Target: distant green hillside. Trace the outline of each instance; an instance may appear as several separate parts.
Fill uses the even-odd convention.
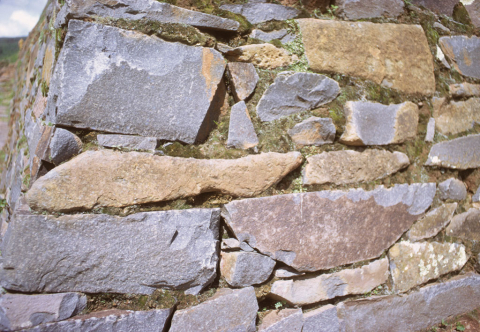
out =
[[[18,45],[18,41],[23,38],[0,38],[0,61],[5,60],[8,62],[14,62],[17,60],[19,48]]]

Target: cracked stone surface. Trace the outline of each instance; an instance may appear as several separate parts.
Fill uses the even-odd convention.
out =
[[[437,166],[447,168],[464,170],[471,168],[476,168],[480,167],[480,135],[469,135],[469,136],[457,138],[452,140],[434,144],[431,149],[427,160],[425,164],[427,166]]]
[[[275,266],[275,261],[267,256],[252,252],[222,252],[221,256],[220,267],[221,274],[230,286],[235,287],[245,287],[260,284],[266,281],[272,273]]]
[[[291,19],[296,17],[300,13],[297,9],[276,4],[270,3],[265,3],[251,2],[244,4],[229,4],[221,5],[220,9],[226,10],[234,13],[243,15],[251,24],[256,24],[273,20],[277,20],[281,21]]]
[[[462,75],[478,79],[480,79],[480,37],[472,36],[473,37],[461,36],[453,36],[449,37],[442,37],[439,39],[439,43],[444,53],[451,61],[455,69]]]
[[[435,236],[450,222],[457,207],[457,203],[452,203],[448,204],[444,204],[437,208],[432,210],[426,214],[426,216],[421,219],[414,224],[407,233],[410,240],[413,241],[418,241],[424,239],[430,238]]]

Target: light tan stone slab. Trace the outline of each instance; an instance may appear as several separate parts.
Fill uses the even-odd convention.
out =
[[[268,69],[273,69],[279,67],[290,65],[295,61],[295,57],[289,55],[289,54],[284,48],[278,48],[271,44],[267,43],[265,44],[259,44],[247,45],[236,48],[234,50],[226,52],[226,56],[229,61],[249,62],[261,68]]]
[[[427,215],[414,224],[408,232],[408,236],[411,241],[416,241],[436,236],[450,221],[452,218],[456,208],[457,208],[457,203],[453,203],[449,204],[444,204],[437,208],[427,213]]]
[[[434,112],[436,128],[439,132],[445,135],[457,134],[468,130],[472,129],[475,123],[480,123],[480,98],[471,98],[465,101],[452,101],[448,104],[444,105]]]

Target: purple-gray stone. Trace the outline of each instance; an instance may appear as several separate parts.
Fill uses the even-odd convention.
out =
[[[275,261],[270,258],[270,257],[253,252],[222,252],[221,256],[220,269],[222,275],[230,286],[235,287],[245,287],[260,284],[266,281],[271,275],[275,266]]]
[[[81,152],[83,147],[82,142],[79,137],[75,135],[69,131],[61,128],[56,128],[52,138],[51,139],[49,147],[49,158],[55,165],[59,165],[63,162],[67,161]]]
[[[254,147],[258,145],[259,141],[257,136],[252,122],[246,105],[244,101],[241,101],[233,106],[231,110],[227,146],[233,148],[242,149],[246,149]]]
[[[435,144],[431,149],[427,160],[425,164],[427,166],[436,166],[454,169],[458,169],[462,170],[480,167],[480,134],[475,135],[471,135]]]
[[[474,36],[470,37],[464,36],[453,36],[449,37],[442,37],[439,39],[439,43],[444,53],[452,62],[456,70],[462,75],[478,79],[480,79],[480,37]]]
[[[450,178],[440,183],[438,187],[440,192],[440,199],[445,200],[455,200],[460,201],[465,199],[467,195],[467,190],[465,184],[459,180],[454,178]]]
[[[332,305],[326,305],[317,309],[304,313],[304,323],[302,332],[338,332],[343,331],[343,322],[338,318],[337,311],[337,307]]]
[[[256,24],[272,20],[276,20],[280,21],[294,18],[300,13],[297,9],[276,4],[270,3],[251,3],[244,4],[229,4],[221,5],[220,9],[229,11],[234,13],[243,15],[251,24]]]
[[[337,0],[335,4],[339,7],[337,11],[341,16],[351,20],[380,17],[390,17],[395,18],[404,13],[404,4],[403,0]]]
[[[99,145],[105,147],[117,147],[130,149],[135,150],[147,150],[152,151],[156,149],[157,143],[157,139],[153,137],[147,137],[124,135],[118,135],[110,134],[112,135],[97,134],[97,140]]]

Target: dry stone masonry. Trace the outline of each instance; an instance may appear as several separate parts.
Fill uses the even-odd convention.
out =
[[[480,309],[480,5],[480,0],[308,0],[304,1],[228,0],[220,2],[136,0],[48,0],[44,13],[28,37],[19,43],[18,63],[6,67],[0,62],[0,90],[11,87],[12,100],[0,100],[9,113],[7,143],[0,147],[0,330],[13,331],[297,332],[431,331],[445,320],[461,330],[454,317]],[[16,75],[4,85],[4,68]]]

